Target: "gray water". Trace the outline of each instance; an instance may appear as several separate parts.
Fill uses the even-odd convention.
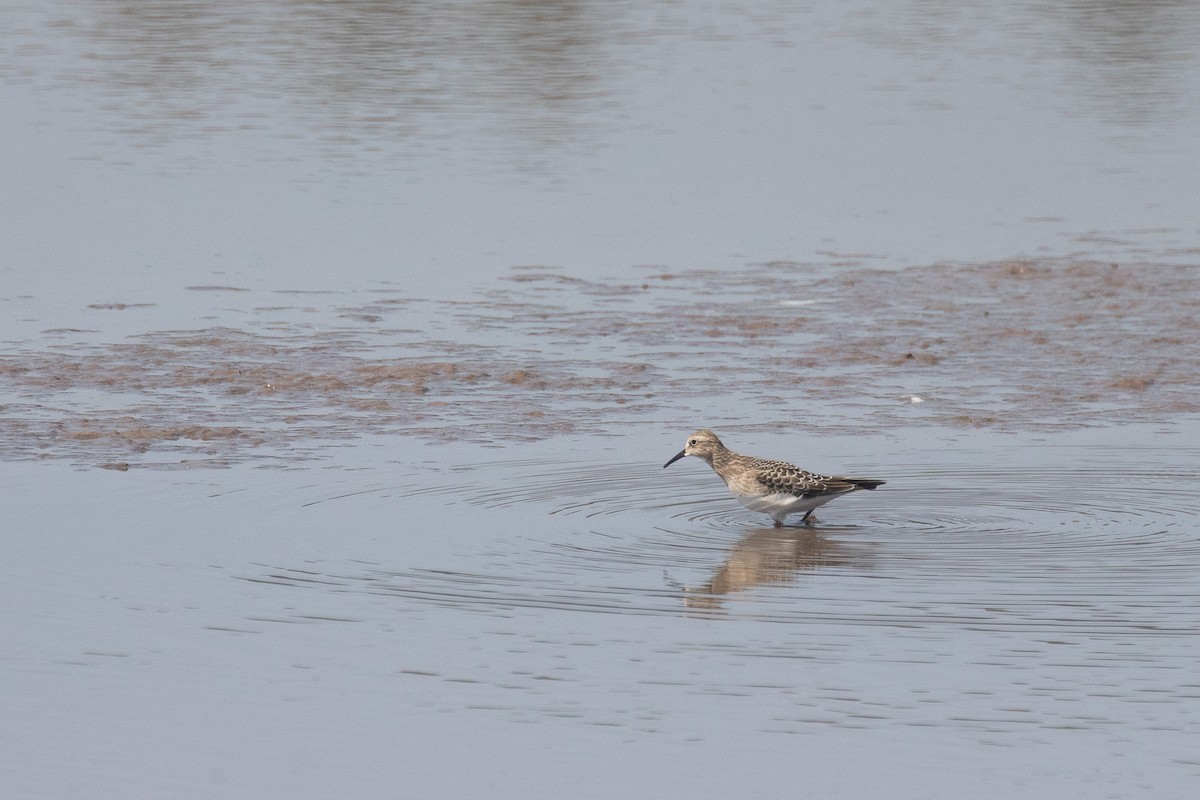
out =
[[[0,3],[0,460],[0,795],[7,797],[797,797],[1193,797],[1200,786],[1200,381],[1200,50],[1200,10],[1183,2],[816,4],[81,2]],[[815,526],[779,528],[739,505],[700,461],[661,466],[702,425],[740,451],[889,482],[822,508]]]

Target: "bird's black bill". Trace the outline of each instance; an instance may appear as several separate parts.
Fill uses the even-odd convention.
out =
[[[686,449],[681,451],[662,466],[664,469],[685,456],[686,454]]]

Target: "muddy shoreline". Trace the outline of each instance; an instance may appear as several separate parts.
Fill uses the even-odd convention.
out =
[[[619,279],[588,281],[551,268],[520,268],[461,302],[431,301],[381,289],[359,296],[305,294],[295,305],[290,295],[193,286],[180,317],[209,318],[220,324],[181,330],[152,330],[106,340],[103,329],[47,330],[12,346],[0,362],[3,427],[0,450],[7,458],[68,458],[97,463],[290,459],[289,450],[316,441],[349,441],[362,434],[397,434],[431,440],[521,441],[569,433],[616,434],[626,426],[668,423],[691,415],[749,426],[875,430],[897,425],[959,425],[1022,431],[1145,421],[1200,411],[1200,267],[1011,260],[985,265],[940,265],[891,271],[784,263],[752,265],[737,273],[643,269]],[[138,304],[96,302],[80,313],[97,323],[97,314],[137,314]]]

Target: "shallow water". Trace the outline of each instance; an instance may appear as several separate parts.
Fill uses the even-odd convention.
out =
[[[0,558],[0,797],[548,796],[1193,797],[1200,782],[1200,523],[1200,198],[1198,8],[1190,3],[766,3],[750,9],[698,3],[174,3],[0,3],[0,227],[0,502],[5,557]],[[735,502],[700,461],[661,465],[702,424],[741,451],[888,482],[822,508],[814,527],[776,529]]]
[[[249,285],[253,288],[358,289],[391,279],[423,296],[451,297],[518,264],[562,265],[575,276],[599,276],[635,264],[734,269],[748,262],[830,260],[880,266],[1053,257],[1194,263],[1200,215],[1200,156],[1197,152],[1200,12],[1189,2],[1026,2],[1015,3],[769,2],[747,7],[706,3],[347,2],[298,4],[273,1],[188,3],[57,0],[0,3],[3,186],[6,284],[16,292],[57,297],[58,303],[153,302],[188,285]]]
[[[22,609],[8,633],[6,717],[6,784],[19,795],[47,794],[48,787],[87,786],[89,795],[316,793],[334,787],[381,792],[399,780],[413,793],[558,791],[581,779],[583,795],[671,788],[702,793],[750,786],[774,793],[797,781],[847,794],[973,791],[978,796],[1006,797],[1015,783],[1040,796],[1095,783],[1111,793],[1185,797],[1199,777],[1196,582],[1200,550],[1196,424],[1192,422],[1032,435],[938,428],[859,437],[860,457],[835,462],[888,477],[888,486],[827,505],[813,528],[769,528],[731,499],[704,465],[689,459],[664,472],[657,462],[674,442],[617,440],[598,454],[591,436],[520,445],[521,460],[497,459],[466,445],[368,441],[320,469],[72,472],[60,462],[7,466],[5,608]],[[809,460],[828,465],[847,440],[818,437]],[[874,771],[853,767],[864,746],[882,756]],[[35,489],[48,481],[67,488],[53,498]],[[443,758],[473,764],[447,776]]]

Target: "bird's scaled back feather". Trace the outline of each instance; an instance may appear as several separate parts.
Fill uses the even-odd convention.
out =
[[[771,492],[783,492],[800,496],[845,493],[860,487],[847,479],[815,474],[799,468],[786,462],[761,459],[754,459],[751,463],[759,482]]]

